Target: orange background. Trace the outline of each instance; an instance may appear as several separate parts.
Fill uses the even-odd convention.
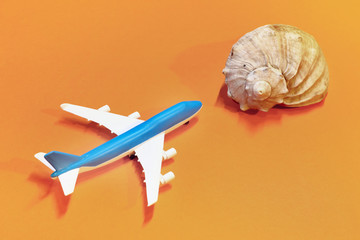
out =
[[[279,0],[227,1],[19,1],[1,0],[0,5],[0,98],[1,102],[0,213],[0,239],[275,239],[360,239],[360,170],[359,157],[360,57],[359,1],[292,1]],[[308,107],[292,109],[276,108],[267,113],[239,112],[238,105],[226,97],[222,70],[233,43],[245,33],[267,23],[282,23],[296,26],[313,35],[320,45],[326,57],[330,72],[329,94],[324,102]],[[93,107],[109,104],[113,112],[126,115],[138,110],[145,119],[182,100],[201,100],[204,106],[199,116],[187,125],[166,136],[165,148],[176,147],[179,155],[163,165],[163,173],[173,170],[177,178],[171,184],[160,189],[159,202],[153,207],[147,208],[139,165],[126,157],[104,168],[80,175],[74,194],[64,198],[58,181],[50,178],[50,171],[32,156],[37,152],[56,150],[76,154],[81,154],[112,138],[108,131],[62,111],[58,106],[64,102]]]

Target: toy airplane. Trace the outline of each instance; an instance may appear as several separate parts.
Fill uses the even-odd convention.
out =
[[[146,121],[139,120],[140,114],[135,112],[126,117],[112,113],[110,113],[110,108],[106,105],[98,109],[93,109],[70,104],[62,104],[61,108],[66,111],[76,115],[80,116],[104,126],[110,130],[118,136],[80,156],[54,151],[46,153],[39,152],[34,156],[53,171],[50,177],[58,177],[65,195],[71,194],[74,190],[80,167],[96,167],[125,156],[137,156],[145,174],[146,191],[148,206],[152,205],[157,201],[160,183],[164,184],[174,179],[175,175],[171,172],[161,175],[161,167],[162,161],[171,158],[176,154],[176,150],[172,148],[167,151],[163,151],[164,137],[166,133],[186,123],[199,112],[202,106],[201,101],[183,101],[159,113]]]

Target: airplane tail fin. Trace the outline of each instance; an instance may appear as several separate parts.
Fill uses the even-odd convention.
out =
[[[52,151],[44,155],[44,157],[47,161],[49,163],[58,171],[66,167],[72,163],[80,160],[81,158],[81,157],[76,155],[60,152],[56,151]]]
[[[45,165],[49,168],[54,171],[58,171],[64,168],[70,164],[77,161],[81,159],[81,157],[79,156],[74,155],[55,151],[53,151],[46,154],[41,152],[40,152],[34,155],[38,159]],[[77,168],[66,172],[58,176],[65,196],[71,194],[74,190],[77,178],[79,172],[79,168]]]

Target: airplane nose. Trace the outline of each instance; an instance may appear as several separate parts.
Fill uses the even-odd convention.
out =
[[[202,107],[202,103],[199,101],[192,101],[194,108],[199,109]]]
[[[194,114],[200,110],[202,106],[202,103],[199,101],[185,101],[179,104],[182,104],[186,108],[189,113]]]
[[[191,105],[195,108],[201,108],[202,107],[202,103],[199,101],[190,101]]]

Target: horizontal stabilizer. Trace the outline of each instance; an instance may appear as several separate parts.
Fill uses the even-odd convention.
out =
[[[37,158],[39,160],[50,169],[53,171],[57,171],[55,169],[44,157],[46,154],[47,153],[40,152],[36,154],[35,153],[35,158]]]
[[[58,176],[59,179],[65,196],[69,195],[69,194],[73,193],[75,186],[77,178],[79,172],[79,168],[76,168]]]
[[[66,167],[72,163],[73,163],[80,160],[82,158],[79,156],[70,154],[56,151],[54,151],[47,153],[44,157],[47,161],[49,163],[58,171]]]

